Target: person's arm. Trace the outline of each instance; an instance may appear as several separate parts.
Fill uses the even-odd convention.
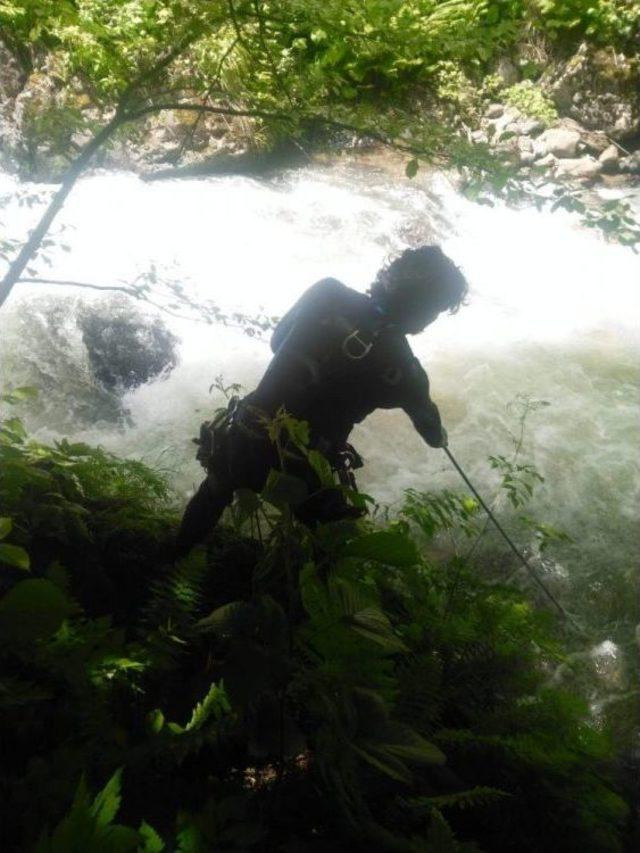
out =
[[[437,405],[431,400],[428,376],[417,359],[413,358],[409,366],[409,374],[404,401],[402,407],[409,417],[417,431],[430,446],[438,448],[447,446],[447,434],[441,422],[440,414]]]
[[[308,318],[317,318],[322,315],[326,316],[332,312],[333,304],[337,305],[340,296],[346,289],[345,285],[333,278],[326,278],[317,282],[306,290],[288,312],[281,318],[272,335],[270,345],[273,353],[277,353],[296,324]]]

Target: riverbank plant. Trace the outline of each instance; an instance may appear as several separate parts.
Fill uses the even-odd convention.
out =
[[[164,479],[140,463],[118,459],[100,449],[61,441],[50,447],[28,437],[18,417],[6,415],[0,429],[2,544],[15,550],[0,550],[0,726],[6,747],[0,779],[5,849],[50,851],[359,850],[437,851],[506,850],[622,850],[627,809],[616,786],[612,748],[606,734],[592,726],[583,701],[549,685],[548,673],[567,656],[562,627],[511,584],[486,580],[461,556],[429,557],[429,543],[443,525],[470,524],[475,513],[472,499],[412,494],[400,519],[380,526],[366,520],[336,522],[310,529],[296,521],[293,508],[304,496],[304,483],[281,471],[273,471],[262,494],[240,493],[229,519],[207,546],[174,565],[168,558],[177,519]],[[283,416],[271,428],[281,450],[307,453],[325,487],[330,487],[326,462],[305,447],[305,428]],[[31,392],[22,390],[4,400],[14,405]]]
[[[502,93],[505,102],[516,108],[525,116],[540,119],[546,127],[558,120],[557,110],[551,101],[536,84],[529,80],[525,80],[505,89]]]

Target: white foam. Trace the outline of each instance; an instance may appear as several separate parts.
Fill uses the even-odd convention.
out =
[[[106,284],[132,279],[152,262],[182,280],[190,293],[216,300],[223,309],[282,314],[304,289],[321,276],[332,275],[363,291],[387,256],[405,246],[410,232],[414,242],[439,242],[464,270],[471,284],[470,304],[454,316],[444,316],[411,343],[431,375],[433,398],[439,403],[456,455],[483,488],[491,491],[497,479],[485,461],[490,453],[509,453],[514,422],[505,407],[520,392],[552,403],[530,417],[526,453],[547,476],[537,507],[570,532],[588,532],[595,544],[609,533],[616,536],[616,546],[629,556],[638,543],[629,518],[637,513],[640,472],[638,468],[638,354],[640,346],[640,260],[627,248],[608,244],[567,214],[475,206],[458,195],[444,175],[421,184],[338,167],[288,173],[271,182],[234,177],[146,183],[129,174],[101,174],[80,180],[60,217],[71,252],[53,251],[47,275]],[[181,338],[181,364],[168,379],[150,383],[125,397],[135,425],[126,429],[103,425],[78,430],[74,437],[99,442],[119,452],[161,461],[173,472],[178,489],[188,491],[200,477],[189,440],[208,411],[221,401],[207,391],[217,373],[252,388],[269,360],[269,347],[236,331],[170,319],[168,323]],[[361,484],[383,501],[397,502],[405,487],[431,488],[460,485],[442,454],[425,447],[401,412],[378,412],[354,432],[354,440],[368,460]],[[23,234],[39,210],[13,206],[7,211],[16,232]],[[29,286],[23,284],[12,299],[14,311],[30,311],[37,302],[19,301]],[[0,313],[5,336],[11,337],[11,310]],[[55,432],[48,423],[33,424],[49,436]],[[11,193],[18,187],[4,176],[2,186]],[[11,347],[29,346],[27,341],[12,340]]]

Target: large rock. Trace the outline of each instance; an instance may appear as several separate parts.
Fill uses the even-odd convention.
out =
[[[14,169],[14,159],[21,146],[22,139],[19,127],[14,115],[14,104],[24,85],[26,76],[4,44],[0,41],[0,167]]]
[[[4,106],[6,102],[15,99],[20,93],[26,81],[26,75],[4,43],[0,39],[0,105]]]
[[[619,160],[619,170],[626,174],[640,174],[640,151],[633,152],[634,153]]]
[[[595,131],[583,129],[581,133],[581,140],[588,152],[597,156],[598,156],[611,145],[610,141],[606,134],[601,131]]]
[[[77,322],[94,376],[109,390],[134,388],[172,370],[177,361],[177,338],[170,332],[159,318],[147,317],[128,302],[115,300],[88,305],[79,314]]]
[[[602,164],[589,155],[580,158],[560,159],[556,162],[554,169],[555,178],[593,179],[598,176],[602,170]]]
[[[520,133],[527,136],[536,135],[544,131],[545,125],[540,119],[534,118],[529,118],[523,120],[520,124]]]
[[[535,156],[533,151],[520,150],[519,157],[519,161],[521,166],[530,166],[534,164],[535,160]]]
[[[495,119],[500,118],[503,114],[505,110],[504,104],[495,103],[490,105],[487,109],[484,116],[488,119]]]
[[[613,144],[611,144],[599,155],[598,160],[601,165],[604,172],[611,173],[616,171],[617,169],[619,158],[619,152],[617,146]]]
[[[494,139],[498,140],[501,134],[505,132],[508,126],[519,121],[522,116],[517,108],[510,106],[505,106],[500,116],[492,118],[485,118],[482,123],[482,128],[486,130],[490,137],[492,133]]]
[[[501,78],[502,82],[505,87],[511,86],[517,83],[520,78],[520,74],[516,65],[507,57],[504,57],[499,60],[495,70],[495,73]]]
[[[543,87],[553,100],[560,112],[571,116],[587,129],[604,131],[607,135],[619,141],[631,138],[640,131],[640,64],[632,57],[627,57],[612,50],[597,50],[583,43],[579,49],[569,61],[551,65],[541,79]]]
[[[544,156],[536,160],[536,166],[546,168],[554,166],[558,161],[556,157],[553,154],[549,153]],[[536,157],[536,152],[533,152],[534,160]]]
[[[575,155],[580,138],[580,134],[575,130],[566,129],[561,127],[547,130],[536,140],[535,149],[542,156],[550,153],[557,157],[566,158],[571,158]]]

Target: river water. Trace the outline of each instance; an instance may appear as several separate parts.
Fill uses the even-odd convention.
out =
[[[80,181],[59,219],[68,251],[49,248],[49,265],[38,263],[37,274],[103,284],[132,279],[155,263],[160,273],[182,281],[190,295],[212,298],[224,309],[280,315],[314,281],[328,274],[364,291],[385,259],[407,246],[437,241],[464,271],[471,284],[470,303],[455,316],[444,316],[410,342],[427,370],[456,458],[490,498],[498,477],[486,461],[489,454],[511,455],[522,395],[549,403],[529,413],[521,457],[545,475],[529,513],[569,533],[578,543],[555,551],[555,564],[581,570],[605,584],[609,568],[636,565],[639,551],[640,423],[640,259],[627,248],[606,243],[567,214],[474,205],[460,196],[445,175],[419,177],[413,181],[374,168],[340,163],[287,172],[268,180],[227,177],[145,183],[129,173],[97,174]],[[45,439],[67,434],[164,467],[184,499],[200,478],[190,439],[207,413],[220,403],[220,394],[208,391],[217,374],[250,390],[269,361],[269,346],[236,330],[166,317],[167,324],[180,338],[180,362],[171,375],[126,394],[128,426],[103,418],[98,406],[94,423],[74,423],[73,384],[63,363],[38,351],[39,380],[47,403],[29,424]],[[457,488],[460,484],[442,452],[423,446],[403,412],[378,412],[356,429],[352,439],[366,460],[360,486],[393,509],[400,503],[404,489]],[[0,351],[5,367],[0,383],[33,380],[33,347],[24,318],[37,318],[46,304],[46,287],[22,284],[0,314]],[[20,186],[4,175],[0,182],[6,205],[0,216],[14,236],[23,236],[42,204],[36,197],[30,207],[26,195],[42,188]],[[73,316],[58,331],[73,335]]]

